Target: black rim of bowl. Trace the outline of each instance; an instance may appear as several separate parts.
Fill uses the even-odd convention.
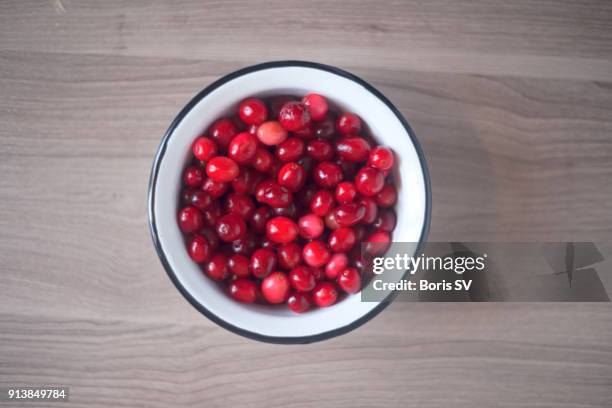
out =
[[[264,335],[234,326],[213,313],[197,301],[181,284],[169,263],[159,241],[154,210],[156,183],[160,166],[166,151],[167,145],[176,127],[196,104],[215,89],[236,78],[249,73],[272,68],[285,67],[306,67],[326,71],[348,79],[359,84],[387,105],[405,128],[416,150],[424,179],[426,200],[425,218],[416,252],[420,251],[427,237],[429,231],[431,212],[431,189],[429,172],[422,149],[409,124],[399,111],[381,92],[364,80],[344,70],[331,66],[313,62],[288,60],[268,62],[246,67],[231,73],[215,81],[197,94],[180,112],[172,122],[162,139],[154,160],[150,177],[148,189],[148,202],[149,226],[156,251],[169,277],[179,291],[198,311],[217,324],[230,331],[248,338],[265,342],[281,344],[305,344],[329,339],[344,334],[357,328],[373,318],[392,302],[397,293],[393,293],[366,314],[348,325],[324,332],[312,335],[295,337],[273,336]]]

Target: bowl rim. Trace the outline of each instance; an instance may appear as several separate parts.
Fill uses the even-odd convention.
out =
[[[162,138],[153,162],[148,187],[148,223],[154,246],[158,256],[168,276],[180,293],[193,307],[210,320],[229,331],[250,339],[275,344],[304,344],[316,342],[332,338],[349,332],[359,327],[377,315],[389,305],[397,295],[397,291],[393,293],[367,313],[349,324],[332,330],[312,335],[292,337],[264,335],[241,328],[229,323],[210,311],[193,297],[180,282],[168,261],[159,241],[154,209],[156,184],[160,166],[164,156],[169,141],[173,134],[175,129],[192,108],[210,93],[224,84],[243,75],[272,68],[287,67],[303,67],[321,70],[341,76],[362,86],[387,106],[398,119],[410,137],[416,151],[424,180],[425,194],[425,208],[424,221],[416,251],[420,251],[426,240],[429,232],[432,207],[430,177],[429,172],[423,151],[410,125],[397,108],[379,91],[373,86],[359,77],[345,70],[332,66],[316,62],[297,60],[280,60],[266,62],[248,66],[232,72],[216,80],[196,94],[178,114],[173,120]]]

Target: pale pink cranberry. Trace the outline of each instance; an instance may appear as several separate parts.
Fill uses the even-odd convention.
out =
[[[281,143],[287,139],[287,132],[279,122],[275,121],[269,121],[263,123],[258,127],[257,132],[257,136],[260,141],[264,144],[270,146],[277,145]]]
[[[312,239],[317,238],[323,233],[324,229],[324,222],[320,217],[313,213],[302,216],[298,221],[298,227],[300,236],[306,239]]]
[[[315,121],[319,121],[324,119],[328,111],[328,105],[326,99],[322,96],[318,94],[314,93],[309,93],[301,100],[306,107],[310,115],[311,119]]]

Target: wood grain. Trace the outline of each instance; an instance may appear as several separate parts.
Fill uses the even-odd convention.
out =
[[[0,385],[53,383],[71,386],[71,406],[286,406],[290,407],[475,406],[604,407],[612,405],[612,311],[609,304],[396,304],[368,324],[343,337],[312,345],[291,347],[254,343],[218,328],[186,304],[166,277],[151,245],[146,218],[146,191],[151,162],[161,136],[175,114],[196,92],[221,75],[245,65],[272,59],[308,59],[342,66],[372,83],[393,101],[411,123],[424,148],[432,175],[433,197],[432,240],[551,241],[597,241],[607,255],[612,253],[612,4],[608,2],[531,1],[329,2],[268,1],[258,10],[245,1],[26,1],[0,1],[0,283]]]

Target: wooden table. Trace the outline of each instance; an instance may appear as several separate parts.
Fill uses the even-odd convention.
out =
[[[261,4],[245,1],[0,0],[0,384],[69,385],[71,405],[93,407],[147,406],[250,407],[476,407],[608,407],[612,405],[612,308],[610,304],[431,304],[397,303],[357,331],[329,341],[305,346],[281,346],[254,342],[225,331],[204,318],[179,295],[162,269],[151,243],[146,216],[147,183],[153,155],[170,120],[198,90],[231,70],[262,61],[284,59],[313,60],[342,67],[366,79],[388,96],[411,122],[423,146],[432,175],[433,205],[431,240],[520,241],[595,241],[612,254],[612,7],[611,1],[387,1],[277,1]]]

